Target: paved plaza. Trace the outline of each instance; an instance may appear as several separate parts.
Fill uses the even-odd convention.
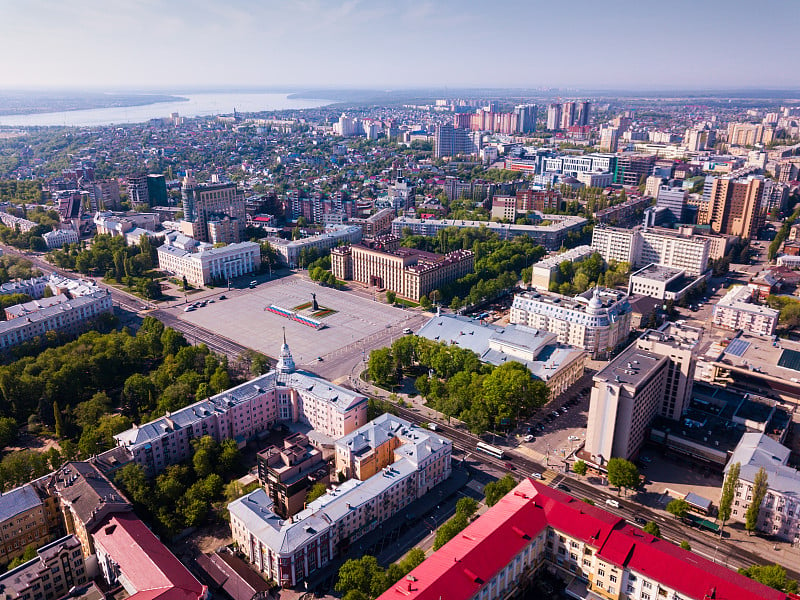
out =
[[[298,275],[291,275],[283,278],[263,283],[254,289],[226,291],[227,299],[216,301],[193,312],[183,312],[181,306],[176,314],[184,321],[194,324],[270,356],[276,356],[282,342],[283,326],[297,364],[315,364],[318,356],[326,358],[348,347],[377,336],[384,336],[389,329],[396,335],[402,335],[402,329],[409,325],[416,313],[377,302],[364,297],[322,286],[304,279]],[[316,294],[317,301],[321,308],[328,308],[336,312],[318,319],[327,326],[319,330],[263,310],[270,305],[276,305],[289,310],[312,301],[312,293]],[[301,314],[310,315],[307,308]]]

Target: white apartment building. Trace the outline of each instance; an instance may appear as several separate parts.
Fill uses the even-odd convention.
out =
[[[758,471],[763,467],[767,472],[768,490],[760,509],[756,525],[757,529],[767,535],[772,535],[795,544],[800,541],[800,472],[788,465],[791,450],[762,432],[751,432],[743,435],[726,466],[725,471],[726,475],[734,463],[740,463],[740,474],[736,484],[734,500],[732,508],[732,520],[744,522],[747,511],[752,501],[753,482]]]
[[[636,266],[653,263],[684,270],[687,274],[697,276],[708,270],[709,240],[690,235],[684,235],[670,230],[658,228],[647,228],[640,231],[642,240],[639,259]]]
[[[591,247],[602,255],[606,262],[616,261],[621,262],[626,262],[632,265],[636,265],[641,239],[636,230],[626,229],[596,225],[593,231]]]
[[[574,263],[579,262],[591,256],[595,251],[591,246],[583,245],[571,249],[565,252],[549,256],[536,263],[532,267],[532,278],[531,285],[534,289],[542,291],[549,291],[549,287],[562,262],[567,261]]]
[[[383,415],[380,419],[384,425],[372,430],[381,439],[369,441],[370,424],[337,443],[337,465],[340,452],[346,462],[346,455],[357,452],[354,448],[380,450],[389,446],[382,443],[370,446],[374,442],[380,442],[386,433],[397,433],[400,439],[386,465],[364,480],[350,479],[309,504],[307,508],[288,520],[280,519],[272,510],[273,502],[262,488],[228,504],[233,539],[255,567],[266,576],[286,587],[298,585],[337,555],[343,542],[352,543],[379,527],[387,519],[449,477],[451,472],[452,442],[390,415]]]
[[[284,343],[276,370],[145,424],[137,426],[114,436],[117,445],[129,449],[135,462],[143,466],[148,475],[153,476],[170,465],[191,457],[193,452],[190,442],[193,438],[209,435],[218,441],[234,438],[239,444],[272,427],[277,421],[302,422],[332,438],[342,437],[366,423],[367,400],[364,396],[302,371],[295,371],[294,364],[288,345]]]
[[[42,236],[46,244],[48,249],[60,248],[67,244],[76,243],[80,240],[78,234],[74,229],[67,228],[65,229],[56,229],[52,231],[44,233]]]
[[[218,280],[225,280],[234,278],[257,271],[261,264],[260,245],[253,242],[240,242],[217,248],[201,245],[198,252],[194,252],[166,243],[157,248],[159,268],[180,277],[184,276],[191,285],[200,287]]]
[[[685,232],[660,228],[646,228],[626,229],[596,225],[593,232],[592,246],[608,263],[612,260],[629,262],[634,267],[640,267],[652,264],[656,264],[683,270],[689,275],[697,276],[705,272],[708,267],[710,241],[703,237],[686,234]]]
[[[67,335],[75,335],[83,330],[89,322],[104,314],[113,314],[113,302],[110,294],[107,290],[102,290],[59,303],[8,321],[0,321],[0,352],[23,343],[45,336],[50,330]]]
[[[595,288],[573,298],[555,294],[535,292],[526,292],[515,295],[510,312],[510,322],[557,334],[559,342],[583,349],[589,353],[593,359],[605,357],[627,339],[630,330],[631,318],[631,310],[627,295],[613,290]]]
[[[736,330],[740,329],[758,335],[772,335],[777,327],[779,311],[762,305],[754,304],[753,299],[754,290],[748,286],[735,286],[713,307],[712,322],[715,326]]]

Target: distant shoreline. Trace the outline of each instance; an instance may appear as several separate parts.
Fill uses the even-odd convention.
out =
[[[187,102],[189,98],[182,96],[158,94],[99,94],[67,96],[47,95],[5,94],[0,90],[0,116],[32,115],[36,114],[69,112],[84,110],[133,107],[170,102]]]

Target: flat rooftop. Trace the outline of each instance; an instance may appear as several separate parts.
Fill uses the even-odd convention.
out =
[[[663,356],[641,349],[631,345],[594,376],[595,381],[624,384],[634,387],[641,385],[667,358]]]
[[[683,274],[682,270],[655,264],[650,264],[632,274],[631,277],[640,277],[661,282],[667,282]]]

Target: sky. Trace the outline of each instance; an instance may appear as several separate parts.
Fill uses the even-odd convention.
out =
[[[0,88],[97,88],[105,90],[251,87],[388,89],[482,87],[616,89],[652,89],[800,88],[800,45],[796,38],[797,0],[459,0],[0,0]]]

